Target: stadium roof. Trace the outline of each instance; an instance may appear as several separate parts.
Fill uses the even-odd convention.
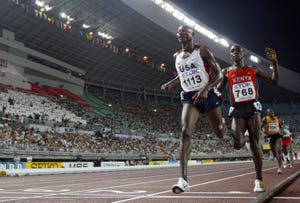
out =
[[[85,71],[88,84],[106,85],[122,89],[129,89],[139,91],[145,91],[156,93],[160,93],[160,85],[174,77],[174,71],[172,55],[179,47],[175,34],[178,26],[183,23],[150,0],[47,0],[43,1],[27,0],[2,0],[0,8],[0,29],[6,29],[15,33],[15,39],[27,47],[62,61]],[[280,66],[281,75],[280,86],[275,92],[262,82],[261,88],[265,88],[264,99],[271,101],[278,98],[292,98],[298,100],[300,91],[299,75]],[[222,68],[229,65],[230,61],[227,47],[223,47],[212,40],[198,33],[197,37],[200,43],[208,45],[213,51]],[[267,71],[266,62],[261,56],[263,68]],[[40,11],[46,5],[52,9],[48,11]],[[36,2],[44,2],[44,5],[37,5]],[[66,14],[65,18],[61,16],[62,12]],[[253,53],[247,49],[249,54]],[[127,54],[126,49],[130,50]]]

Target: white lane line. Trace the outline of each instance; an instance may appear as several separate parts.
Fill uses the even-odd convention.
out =
[[[38,183],[31,182],[30,185],[37,185],[38,188],[55,188],[59,187],[83,185],[88,185],[96,183],[103,182],[102,180],[90,181],[88,180],[95,180],[95,177],[91,177],[87,178],[81,178],[83,179],[78,178],[70,180],[67,180],[61,181],[57,179],[56,179],[53,181],[47,180],[41,183],[42,182],[36,182]],[[128,180],[128,179],[132,180],[148,178],[153,179],[153,177],[158,177],[156,178],[163,177],[164,177],[169,174],[160,174],[158,175],[151,175],[138,177],[124,178],[115,179],[111,180],[112,183],[116,183],[121,181],[124,180]],[[5,186],[7,186],[11,187],[20,186],[20,183],[15,183],[17,184],[9,184]],[[45,185],[44,182],[47,182],[47,186],[38,187],[38,185],[42,184]],[[85,183],[80,182],[83,181],[89,181]],[[99,178],[100,180],[101,176],[100,176],[96,178]],[[27,187],[27,185],[24,186]],[[0,190],[4,190],[2,189],[0,189]],[[49,185],[52,184],[54,185]]]
[[[26,199],[43,198],[62,198],[61,195],[66,195],[70,194],[77,195],[76,193],[80,193],[83,195],[85,195],[81,193],[88,192],[90,192],[101,189],[113,188],[117,188],[127,186],[131,186],[143,184],[148,184],[160,182],[177,179],[178,178],[170,178],[166,179],[150,181],[146,181],[137,183],[118,185],[109,187],[83,190],[75,191],[64,192],[53,194],[55,193],[49,194],[49,193],[37,196],[26,197],[22,197],[1,201],[0,202],[4,202],[22,200]],[[167,191],[163,191],[146,195],[136,196],[132,198],[127,199],[118,201],[116,201],[116,203],[130,201],[135,199],[150,198],[154,198],[155,195],[164,194],[172,191],[170,190],[165,190]],[[189,177],[199,177],[210,174],[217,174],[227,172],[238,171],[242,169],[231,169],[231,170],[208,173],[202,174],[192,175]],[[203,183],[191,186],[192,187],[208,184],[221,181],[220,178],[219,180],[206,182],[207,183]],[[59,185],[60,187],[62,186],[79,185],[90,184],[90,181],[89,183],[79,184],[73,184]],[[240,175],[236,177],[238,177],[247,175],[248,174],[255,173],[253,172],[249,173],[247,173],[244,175]],[[126,198],[130,197],[130,195],[124,195],[121,197]],[[265,171],[273,169],[273,168],[263,170]],[[231,179],[229,178],[225,178],[224,180]],[[40,188],[47,188],[47,186],[43,187]],[[100,181],[96,181],[93,183],[95,183]]]
[[[7,202],[16,201],[30,199],[41,198],[53,195],[56,195],[54,194],[49,194],[45,195],[34,196],[26,197],[22,197],[12,198],[10,197],[11,199],[0,200],[0,202]]]
[[[182,196],[178,196],[172,195],[174,196],[145,196],[144,199],[253,199],[256,197],[254,196],[216,196],[185,196],[187,195]],[[58,199],[62,200],[67,199],[96,199],[96,198],[87,197],[87,196],[82,197],[78,197],[74,196],[76,197],[46,197],[43,199]],[[97,197],[97,199],[106,199],[109,198],[104,196],[102,197]],[[121,198],[123,197],[111,196],[113,197],[108,197],[111,198]]]
[[[75,191],[68,192],[62,193],[60,194],[70,194],[87,192],[91,193],[94,191],[106,189],[119,188],[134,186],[138,185],[149,184],[155,183],[168,181],[171,180],[177,180],[177,178],[170,178],[157,180],[153,180],[153,177],[151,181],[145,181],[136,183],[124,184],[117,185],[108,187],[95,188],[91,189]],[[239,171],[242,169],[232,169],[225,171],[221,171],[205,173],[199,174],[199,173],[194,175],[190,175],[190,177],[199,177],[204,176],[217,174],[230,172]],[[252,173],[254,173],[253,171]],[[131,180],[130,178],[129,180]],[[68,184],[67,186],[69,186]]]
[[[280,196],[271,197],[274,199],[282,199],[295,200],[300,200],[300,197],[294,197],[288,196],[290,197]]]
[[[73,191],[56,193],[57,194],[51,193],[42,193],[46,190],[41,189],[44,188],[48,188],[48,187],[43,187],[34,189],[32,188],[25,189],[28,191],[32,191],[36,190],[37,193],[33,193],[34,194],[38,194],[41,196],[38,196],[26,197],[26,199],[32,198],[34,199],[35,198],[48,197],[48,195],[54,196],[56,195],[60,196],[61,195],[76,195],[79,193],[83,195],[84,192],[88,193],[92,193],[95,191],[97,191],[105,189],[119,188],[132,186],[144,184],[149,184],[167,181],[177,179],[175,178],[167,178],[169,179],[154,180],[150,181],[146,181],[135,183],[119,185],[112,186],[110,187],[96,188],[92,189],[82,190]],[[202,174],[192,175],[189,177],[196,177],[209,175],[222,173],[229,172],[238,171],[242,169],[230,169],[232,170],[213,172]],[[25,192],[19,192],[5,191],[4,189],[3,193],[7,193],[24,194],[22,195],[28,194],[32,194],[32,193],[32,192],[23,193]],[[76,185],[80,185],[91,184],[89,183],[84,183],[82,184],[73,184],[59,185],[60,187],[65,186]],[[128,198],[128,196],[123,195],[123,198]],[[17,198],[15,199],[10,199],[10,201],[14,200],[18,200]],[[151,177],[156,177],[160,175],[155,175]],[[156,193],[153,195],[158,195],[161,193]],[[20,197],[20,201],[21,200],[25,197]],[[132,178],[131,178],[127,180],[132,180]],[[134,198],[137,194],[133,196]],[[53,186],[49,187],[49,188],[52,188],[52,187]],[[1,202],[6,202],[4,201],[0,201]],[[137,179],[139,178],[135,178],[133,179]],[[169,190],[166,192],[170,192]],[[165,192],[166,191],[162,192],[165,193]],[[148,177],[151,178],[150,176]]]
[[[45,192],[30,192],[16,191],[2,191],[4,192],[0,192],[0,194],[23,194],[26,195],[24,194],[32,195],[30,194],[35,195],[46,195],[51,193]],[[0,199],[2,197],[1,195]]]
[[[250,192],[235,191],[230,191],[228,192],[187,192],[190,194],[217,194],[215,195],[222,194],[250,194]]]
[[[91,193],[107,192],[113,193],[126,194],[134,194],[145,193],[148,191],[142,190],[137,190],[129,191],[113,190],[108,190],[98,189],[100,190],[95,190],[87,192],[88,193],[90,194]]]
[[[151,198],[152,199],[254,199],[255,197],[256,196],[250,197],[252,196],[188,196],[184,195],[186,196],[157,196],[145,197],[149,199]]]
[[[127,202],[139,199],[148,198],[153,198],[153,196],[161,194],[163,194],[171,192],[171,190],[165,190],[167,191],[163,191],[156,193],[149,194],[147,195],[143,195],[127,199],[111,202],[114,203],[118,203]],[[216,180],[205,182],[198,184],[192,185],[191,188],[194,187],[205,185],[213,183],[215,183],[223,181],[240,177],[249,175],[254,173],[256,172],[248,172],[250,173],[246,173],[234,176],[229,177]],[[270,168],[269,168],[262,171],[271,170]],[[185,194],[188,194],[190,192],[185,192]],[[196,176],[200,176],[198,175],[194,175],[194,177]],[[201,196],[198,196],[198,198],[201,198]],[[175,196],[173,197],[177,197],[179,196]]]
[[[42,198],[49,198],[49,196],[53,196],[71,194],[75,192],[73,191],[69,192],[62,192],[58,194],[53,194],[55,193],[41,195],[37,196],[25,197],[19,197],[14,199],[10,199],[7,201],[14,201],[27,199]],[[142,182],[122,185],[118,185],[110,187],[106,187],[106,189],[111,188],[117,188],[127,186],[132,186],[136,185],[154,183],[161,182],[174,179],[175,178],[170,178],[168,179],[158,180]],[[170,190],[168,190],[166,191],[160,192],[147,195],[137,196],[131,197],[133,198],[129,198],[129,201],[132,199],[139,199],[144,198],[151,197],[154,195],[164,194],[165,193],[170,192]],[[221,173],[219,170],[218,172],[214,172],[210,173],[194,175],[190,176],[191,177],[196,177],[205,175],[210,174],[216,174]],[[78,191],[76,191],[81,193],[81,194],[85,192],[91,192],[100,189],[89,189],[84,191],[85,190]],[[227,172],[237,171],[240,169],[234,169],[226,171]],[[31,188],[26,189],[29,190],[33,191],[33,189]],[[8,202],[6,201],[0,201],[1,202]],[[128,198],[124,196],[123,198]],[[224,172],[225,171],[221,172],[224,173]],[[100,188],[103,189],[105,188]],[[44,186],[43,188],[45,188]],[[37,190],[39,190],[38,188]]]

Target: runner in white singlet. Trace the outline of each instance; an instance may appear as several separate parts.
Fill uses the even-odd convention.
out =
[[[177,77],[166,83],[161,86],[161,90],[165,93],[180,83],[183,91],[181,93],[182,109],[181,122],[182,126],[180,150],[179,154],[180,160],[180,177],[177,184],[173,185],[172,189],[174,193],[178,193],[188,191],[190,187],[188,182],[187,169],[187,164],[191,150],[191,142],[192,136],[201,113],[205,113],[214,132],[218,137],[222,138],[225,130],[225,125],[222,118],[220,106],[221,101],[220,96],[215,87],[222,78],[221,70],[212,53],[206,46],[197,45],[193,43],[194,30],[187,26],[180,26],[177,31],[177,36],[178,40],[181,45],[181,49],[174,54],[175,64],[177,72]]]

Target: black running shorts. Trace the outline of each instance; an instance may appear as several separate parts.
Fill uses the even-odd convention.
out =
[[[215,90],[212,90],[208,92],[207,99],[203,102],[198,103],[196,106],[200,112],[200,113],[204,113],[216,108],[221,104],[221,98],[213,91]],[[181,94],[180,93],[182,103],[186,103],[193,104],[194,100],[192,98],[197,92],[198,91],[186,92],[182,91]]]

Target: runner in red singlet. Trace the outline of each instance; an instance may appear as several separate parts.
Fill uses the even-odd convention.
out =
[[[223,69],[224,78],[219,85],[219,90],[222,92],[228,84],[229,88],[229,93],[232,105],[229,110],[229,114],[232,118],[231,131],[232,129],[232,135],[234,139],[234,149],[241,149],[245,144],[244,134],[248,129],[249,135],[250,147],[252,151],[254,165],[255,165],[256,176],[254,192],[260,192],[264,191],[262,172],[262,152],[259,143],[261,120],[261,114],[262,106],[258,100],[259,96],[257,78],[258,77],[274,85],[278,85],[279,77],[276,52],[270,48],[266,48],[266,56],[271,62],[270,67],[273,73],[271,77],[256,66],[249,66],[244,63],[244,58],[245,54],[243,49],[237,45],[233,45],[230,49],[230,55],[233,62],[232,66]]]

